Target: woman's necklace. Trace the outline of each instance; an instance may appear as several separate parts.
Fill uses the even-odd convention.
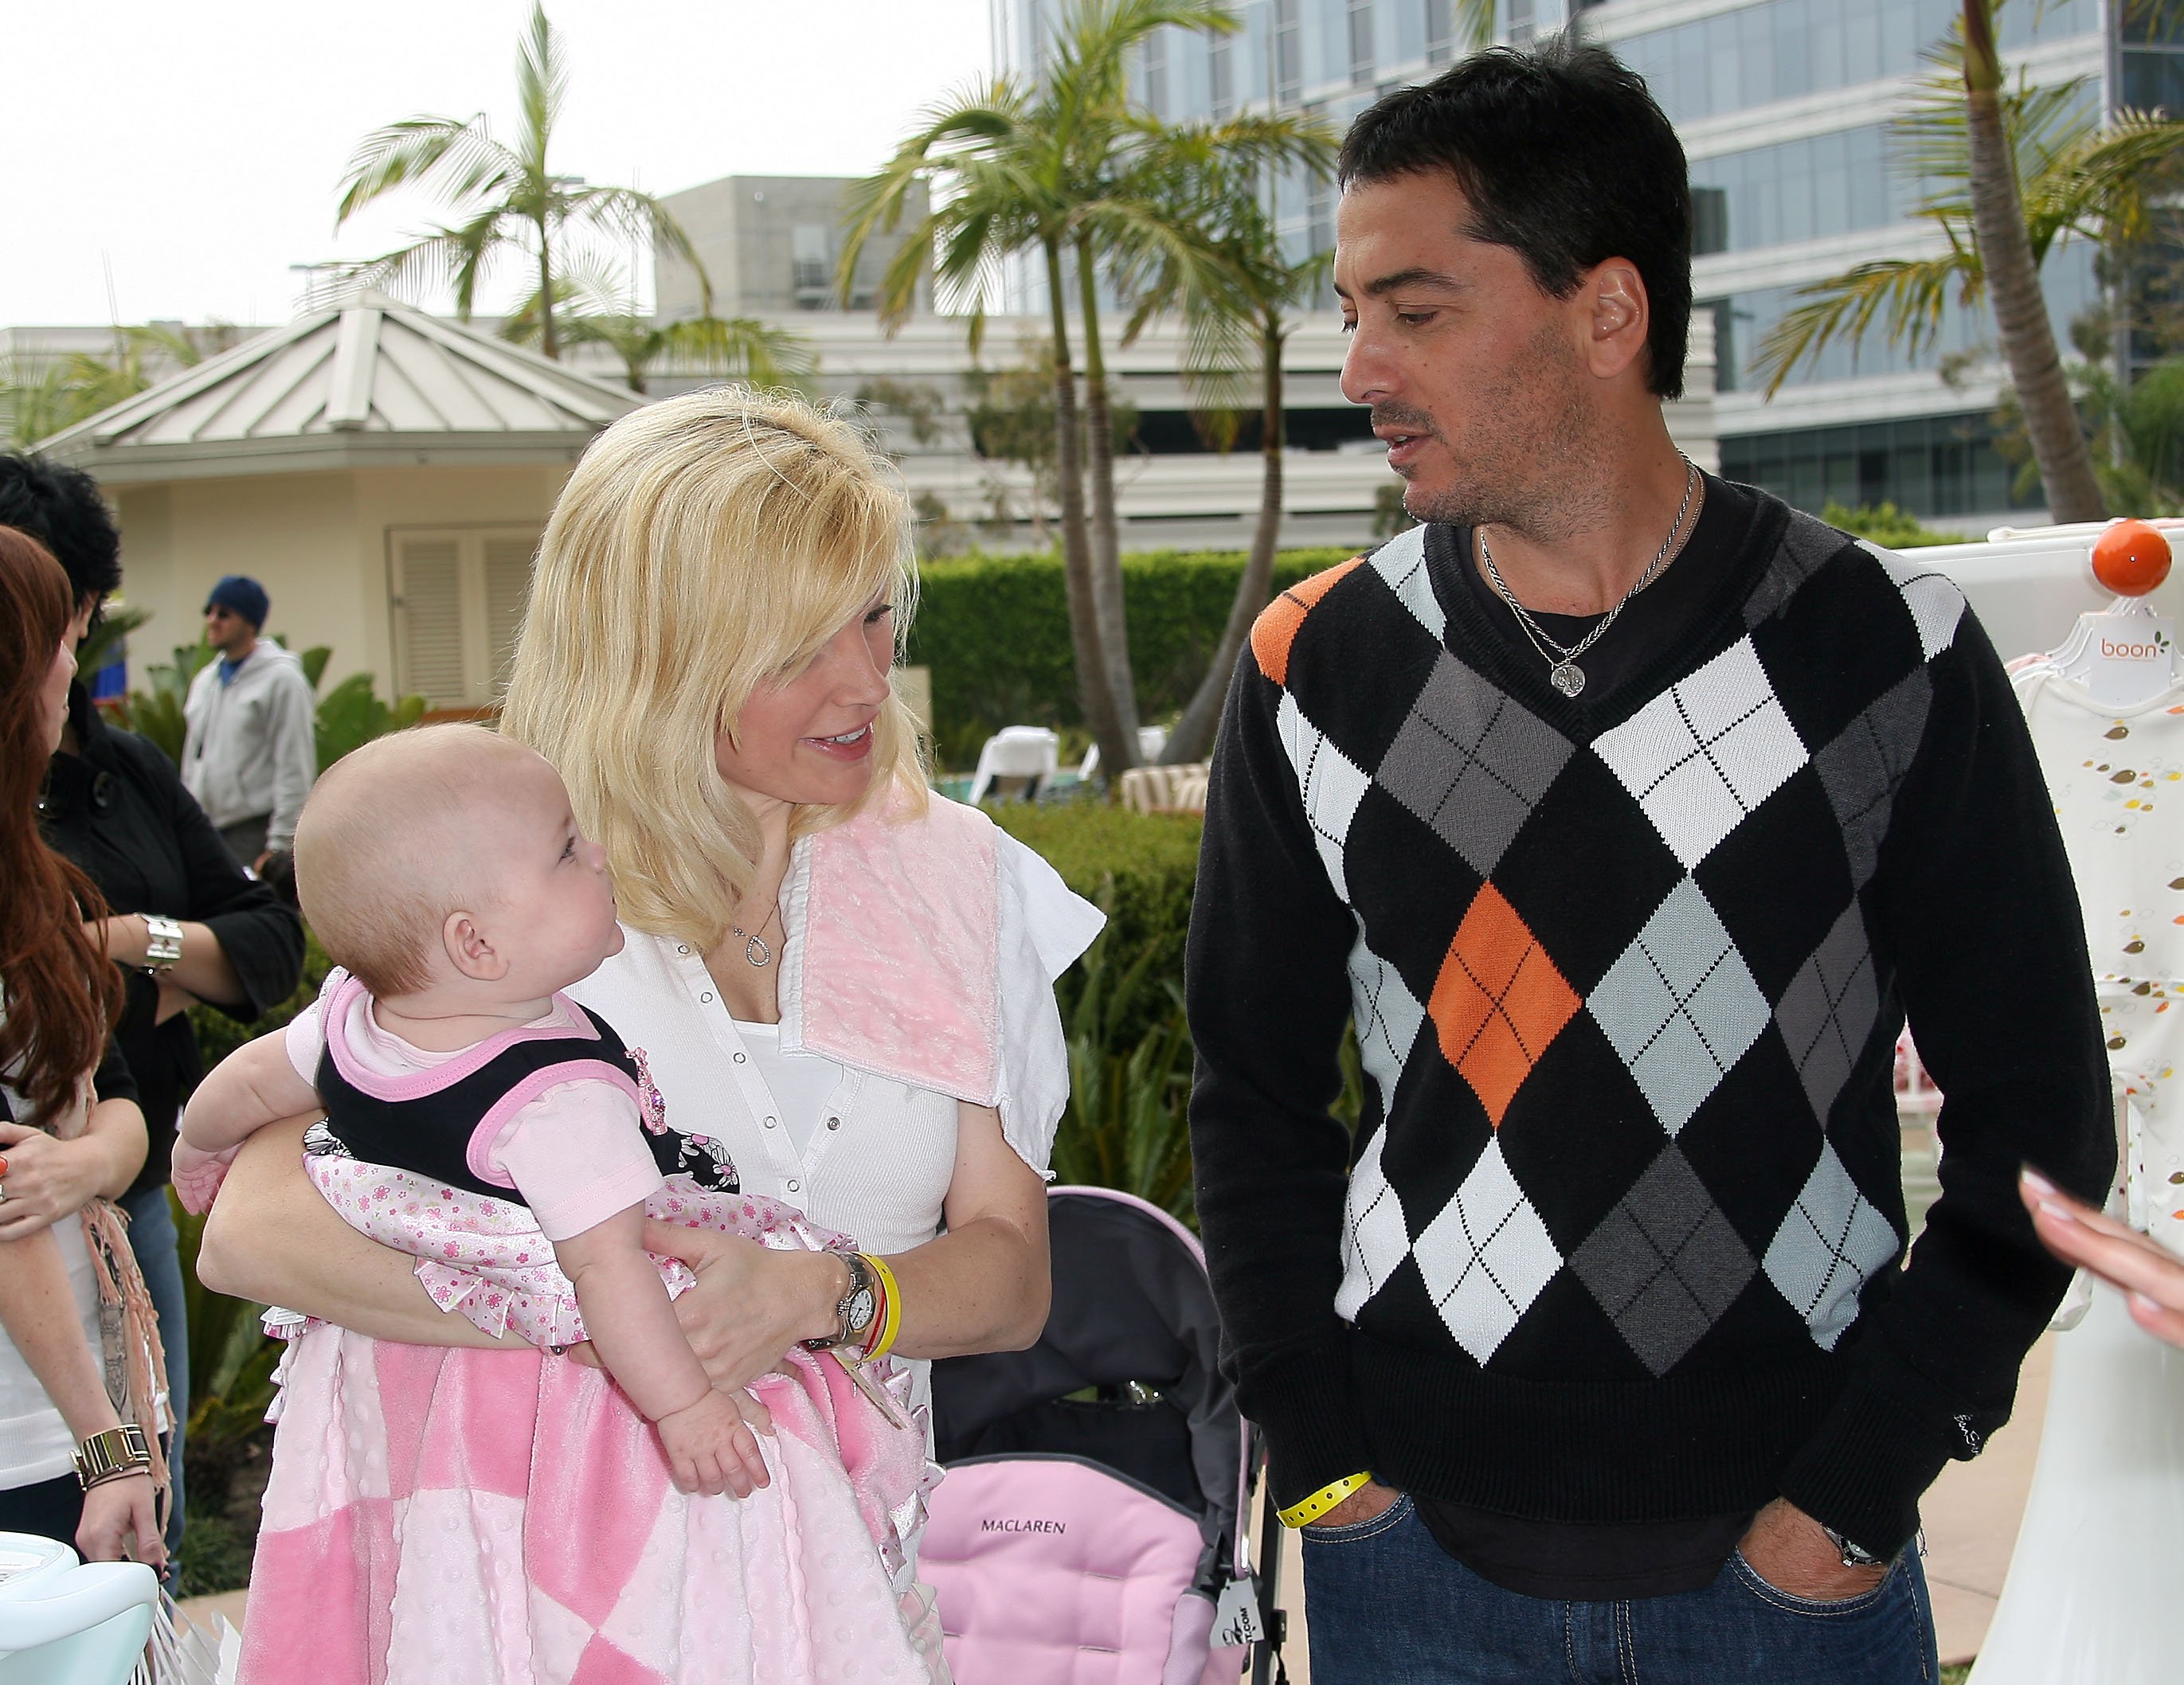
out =
[[[1491,558],[1483,526],[1478,531],[1481,564],[1496,590],[1513,611],[1523,631],[1550,668],[1549,681],[1566,698],[1574,698],[1584,690],[1587,678],[1575,659],[1584,653],[1608,630],[1633,598],[1656,580],[1666,565],[1691,507],[1693,494],[1700,482],[1699,471],[1685,455],[1687,471],[1685,492],[1674,523],[1657,556],[1607,613],[1577,642],[1567,647],[1548,636],[1507,587]]]
[[[764,939],[764,933],[772,925],[778,914],[778,898],[761,922],[757,933],[748,932],[739,926],[732,923],[731,929],[735,936],[744,938],[745,943],[744,955],[748,964],[754,967],[763,967],[770,964],[773,957],[772,949]]]

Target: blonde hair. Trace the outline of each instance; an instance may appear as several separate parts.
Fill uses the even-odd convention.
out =
[[[482,726],[453,724],[415,728],[373,740],[343,757],[319,778],[302,811],[293,842],[297,887],[304,915],[331,958],[382,998],[416,993],[429,982],[428,956],[448,914],[491,898],[490,857],[469,846],[460,828],[471,820],[496,771],[533,752]]]
[[[503,710],[501,730],[541,752],[564,776],[581,826],[606,849],[624,921],[710,949],[729,929],[739,897],[754,881],[761,842],[754,816],[718,773],[716,745],[760,684],[799,669],[878,594],[894,604],[899,640],[915,602],[911,512],[898,481],[856,428],[796,396],[726,386],[671,398],[625,416],[592,442],[562,492],[544,532]],[[927,795],[916,720],[893,694],[875,720],[872,784],[855,804],[796,809],[792,835],[805,835],[891,797],[921,812]]]

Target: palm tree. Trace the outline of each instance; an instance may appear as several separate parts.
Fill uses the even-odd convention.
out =
[[[571,236],[582,231],[654,244],[683,258],[697,270],[709,314],[710,283],[683,229],[660,200],[632,188],[588,185],[580,178],[554,175],[547,154],[569,82],[566,58],[540,3],[535,3],[516,60],[520,131],[513,147],[493,140],[485,117],[419,116],[388,125],[365,138],[350,161],[337,212],[337,228],[370,204],[406,185],[430,183],[456,218],[391,253],[348,269],[351,277],[398,292],[412,286],[450,285],[460,320],[471,319],[480,281],[495,258],[518,253],[537,272],[532,302],[538,313],[538,344],[545,356],[558,359],[561,338],[556,318],[559,279]]]
[[[625,275],[613,264],[580,264],[556,277],[554,320],[563,341],[606,346],[622,362],[630,390],[644,394],[649,376],[654,373],[719,375],[761,386],[794,386],[816,371],[817,360],[804,336],[749,316],[722,319],[709,314],[669,323],[644,313]],[[543,332],[545,316],[536,291],[502,325],[502,336],[517,343],[537,344]]]
[[[1184,177],[1189,185],[1170,218],[1173,227],[1195,235],[1207,249],[1186,264],[1172,247],[1149,253],[1139,307],[1124,335],[1127,344],[1157,311],[1180,310],[1187,328],[1183,375],[1199,413],[1212,414],[1213,430],[1233,438],[1251,376],[1257,376],[1262,496],[1246,563],[1209,667],[1170,735],[1163,759],[1172,764],[1201,760],[1211,748],[1232,672],[1252,622],[1268,600],[1283,509],[1284,419],[1283,355],[1298,311],[1310,298],[1332,255],[1323,252],[1290,261],[1258,192],[1255,176],[1209,156]],[[1301,162],[1311,174],[1331,174],[1337,143],[1334,134],[1323,127],[1303,133]]]
[[[39,368],[0,376],[0,411],[5,411],[8,438],[18,446],[30,446],[138,394],[155,382],[154,367],[163,363],[175,369],[195,366],[208,353],[228,349],[238,338],[233,329],[217,325],[203,330],[181,330],[159,325],[116,326],[110,353],[73,353]]]
[[[1100,279],[1119,252],[1173,246],[1176,263],[1195,262],[1190,235],[1162,221],[1178,134],[1129,103],[1130,55],[1163,26],[1227,34],[1238,26],[1219,0],[1072,0],[1053,58],[1034,89],[996,77],[935,108],[881,171],[852,190],[838,280],[846,300],[856,261],[869,239],[898,227],[915,186],[927,185],[928,211],[889,264],[878,294],[883,320],[894,325],[907,314],[926,270],[968,303],[973,353],[981,343],[990,285],[1005,259],[1032,255],[1043,266],[1050,316],[1062,546],[1080,699],[1107,770],[1115,774],[1137,763],[1136,711],[1119,564],[1111,414],[1100,326]],[[1251,117],[1206,130],[1204,141],[1237,162],[1293,163],[1301,151],[1300,119]],[[1086,384],[1081,421],[1067,319],[1072,286],[1082,324]],[[1089,509],[1083,469],[1091,467]]]
[[[2110,248],[2144,238],[2150,231],[2153,175],[2184,142],[2184,125],[2161,114],[2121,111],[2106,124],[2086,129],[2076,116],[2081,83],[2035,88],[2004,81],[1992,22],[1998,0],[1965,0],[1959,37],[1936,56],[1942,71],[1929,81],[1928,92],[1896,126],[1899,167],[1941,187],[1916,214],[1941,231],[1946,248],[1935,257],[1871,262],[1801,290],[1802,303],[1782,318],[1761,348],[1758,365],[1771,397],[1797,365],[1840,336],[1859,340],[1879,322],[1888,342],[1917,353],[1935,342],[1950,297],[1968,306],[1991,294],[2001,352],[2055,520],[2099,520],[2106,509],[2083,426],[2073,403],[2039,281],[2039,268],[2059,242],[2075,236]],[[2159,15],[2169,0],[2140,0],[2142,14]]]

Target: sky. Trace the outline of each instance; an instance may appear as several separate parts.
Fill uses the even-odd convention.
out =
[[[154,320],[276,323],[291,316],[304,281],[289,265],[376,256],[436,217],[429,194],[411,189],[334,231],[338,186],[355,144],[375,127],[412,115],[488,116],[498,138],[513,136],[515,58],[531,0],[372,0],[360,6],[293,0],[75,0],[8,8],[8,86],[0,125],[0,326]],[[548,14],[564,39],[571,76],[549,160],[557,172],[664,194],[730,174],[855,175],[877,168],[926,105],[990,70],[989,0],[549,0]],[[518,295],[512,270],[481,309]]]

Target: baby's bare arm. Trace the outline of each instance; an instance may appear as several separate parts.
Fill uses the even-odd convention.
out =
[[[287,1053],[284,1032],[277,1030],[254,1039],[218,1063],[198,1086],[187,1106],[181,1127],[181,1138],[203,1153],[218,1154],[236,1147],[265,1125],[317,1109],[320,1103],[315,1088],[298,1074]]]
[[[556,1259],[575,1289],[587,1331],[605,1367],[645,1415],[655,1421],[695,1403],[710,1389],[710,1382],[677,1325],[666,1286],[643,1245],[645,1208],[637,1204],[568,1240],[555,1243]]]

